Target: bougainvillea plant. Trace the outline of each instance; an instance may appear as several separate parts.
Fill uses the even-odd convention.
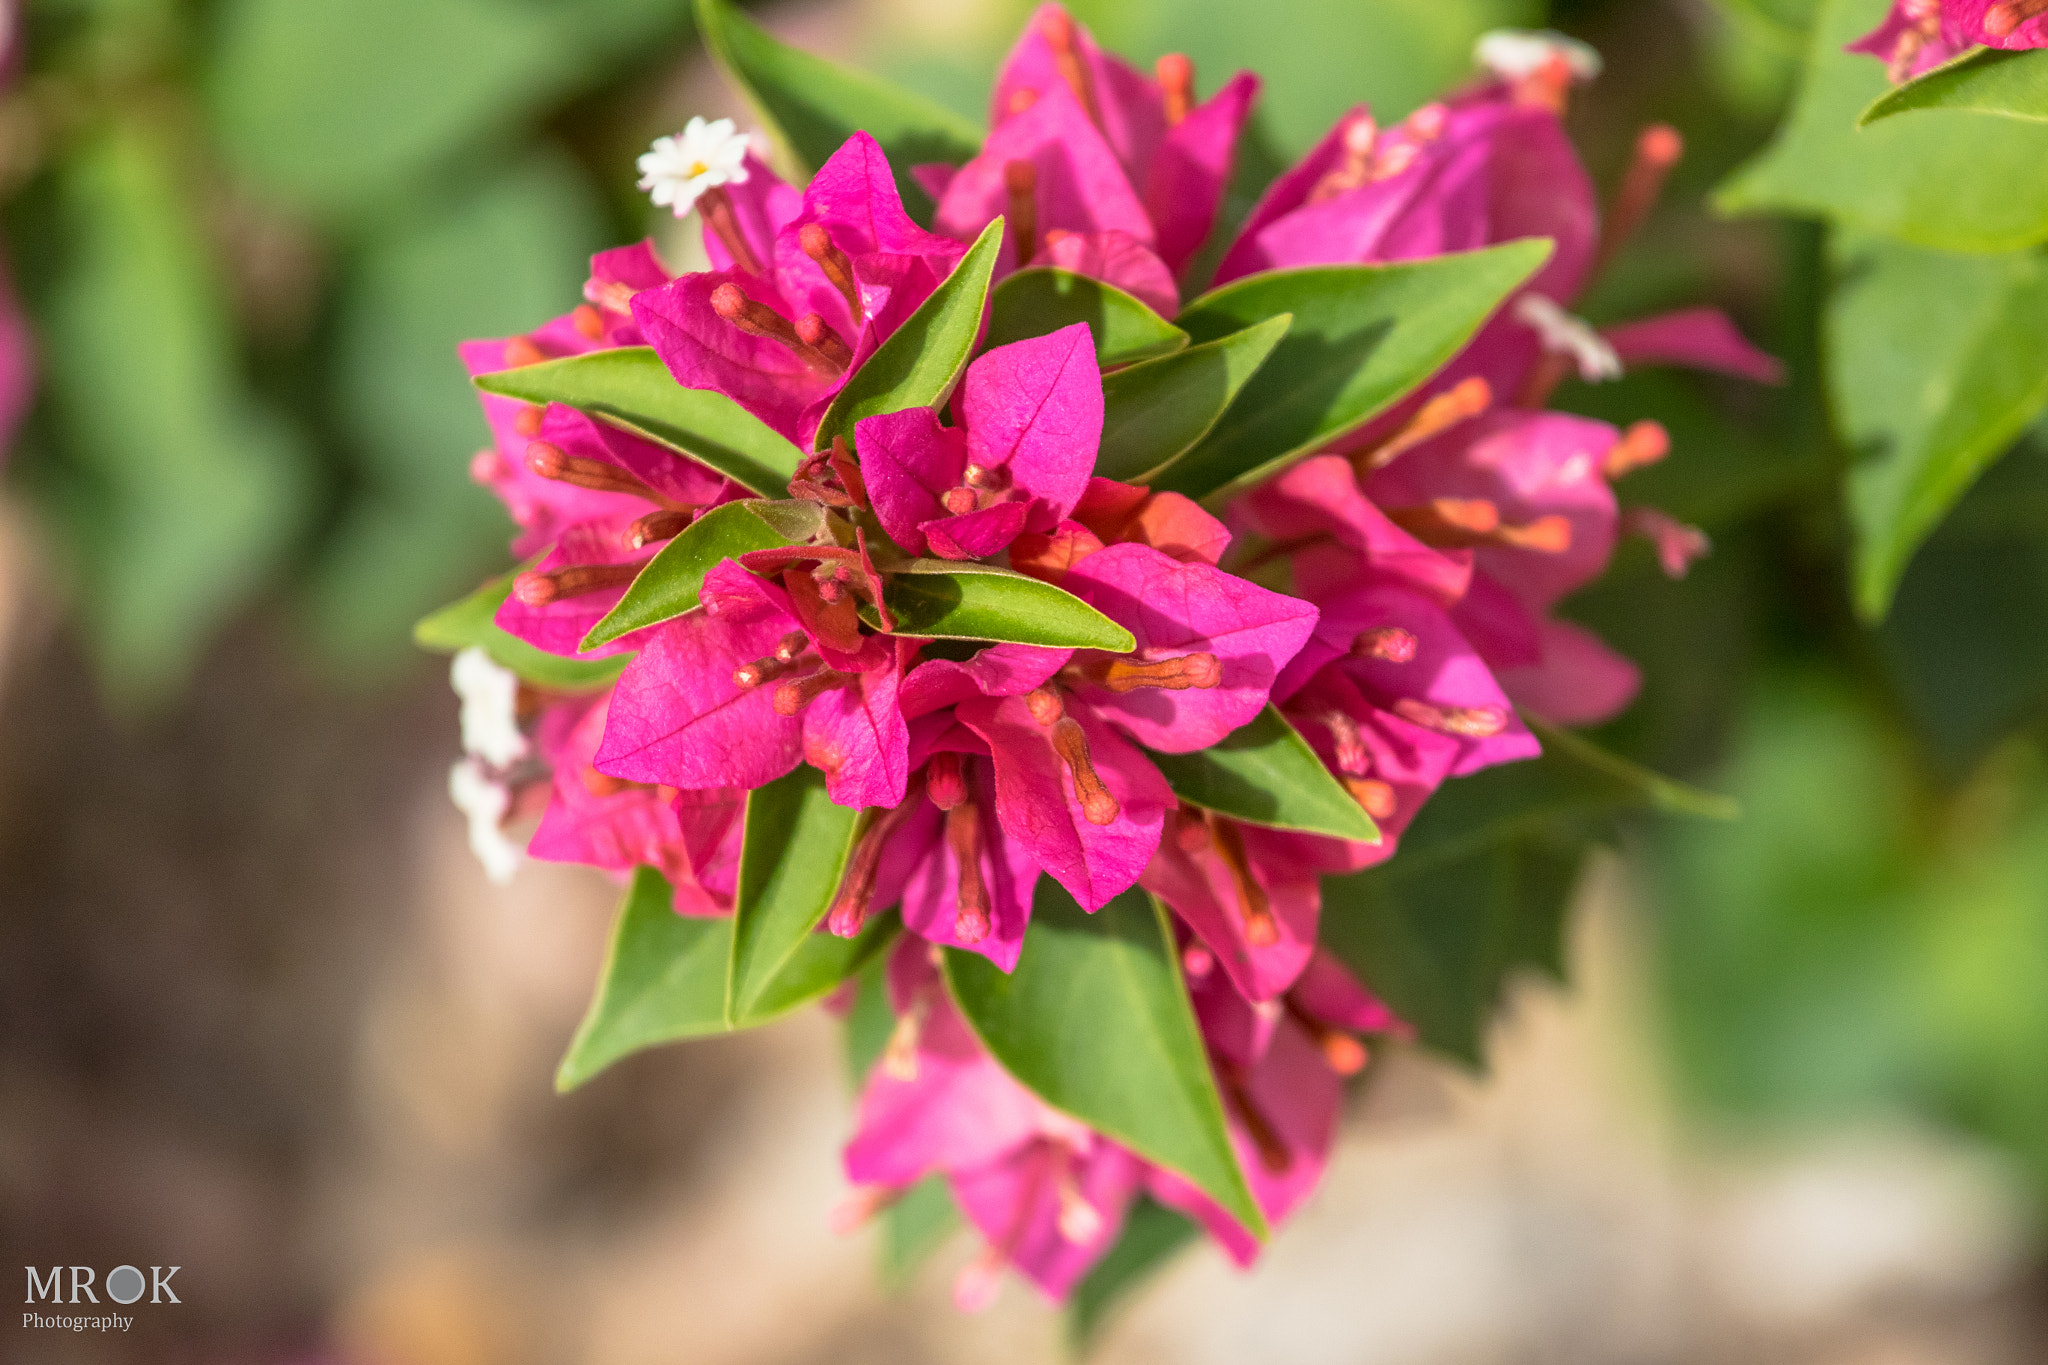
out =
[[[1389,1037],[1470,1057],[1507,971],[1555,962],[1556,916],[1587,840],[1622,806],[1715,807],[1571,734],[1628,706],[1638,670],[1556,608],[1605,569],[1619,533],[1647,534],[1674,575],[1707,549],[1699,532],[1616,499],[1614,481],[1668,453],[1665,435],[1543,410],[1560,382],[1672,362],[1772,380],[1776,367],[1708,309],[1597,331],[1568,308],[1646,214],[1679,145],[1653,128],[1605,218],[1558,117],[1598,57],[1552,34],[1492,34],[1471,87],[1386,129],[1357,108],[1231,228],[1218,225],[1259,83],[1242,72],[1204,102],[1184,57],[1139,72],[1052,5],[1034,15],[996,79],[986,134],[877,83],[783,48],[720,4],[702,5],[707,40],[760,111],[772,142],[700,118],[640,161],[654,202],[699,217],[712,269],[674,276],[644,244],[595,257],[581,304],[524,334],[465,348],[494,438],[471,469],[510,511],[521,568],[421,623],[422,642],[453,651],[464,755],[449,782],[487,871],[509,878],[525,856],[599,866],[630,885],[596,998],[559,1074],[567,1089],[642,1046],[767,1023],[813,1001],[844,1015],[859,1096],[836,1223],[920,1245],[964,1220],[981,1244],[955,1284],[962,1308],[984,1305],[1011,1269],[1090,1322],[1115,1291],[1199,1229],[1246,1265],[1318,1184],[1349,1083]]]

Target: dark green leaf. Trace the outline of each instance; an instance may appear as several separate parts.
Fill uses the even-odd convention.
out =
[[[572,1090],[629,1053],[666,1042],[725,1031],[726,976],[732,938],[730,919],[681,917],[672,909],[672,891],[666,880],[651,867],[638,868],[613,931],[596,995],[555,1077],[558,1091]]]
[[[1181,800],[1252,824],[1303,831],[1348,840],[1377,843],[1381,835],[1371,819],[1327,769],[1315,753],[1275,707],[1268,705],[1258,717],[1209,749],[1189,754],[1148,754]]]
[[[2010,51],[1986,48],[1970,52],[1892,90],[1875,100],[1865,111],[1859,121],[1862,127],[1897,114],[1930,109],[1991,114],[2025,121],[2048,122],[2048,50]]]
[[[880,144],[896,174],[906,207],[923,222],[932,202],[907,172],[920,163],[962,163],[980,152],[983,130],[939,106],[881,80],[779,43],[723,0],[697,0],[698,23],[707,44],[729,77],[746,95],[766,127],[808,177],[856,131],[866,131]]]
[[[2048,404],[2048,269],[2036,252],[1974,257],[1935,252],[1887,241],[1838,235],[1834,250],[1837,282],[1826,316],[1829,395],[1844,439],[1860,456],[1848,475],[1849,506],[1856,534],[1855,581],[1857,609],[1869,620],[1881,619],[1914,551],[1982,472]]]
[[[1180,972],[1173,934],[1163,909],[1134,888],[1090,916],[1050,876],[1040,878],[1018,968],[1008,976],[982,956],[947,949],[944,970],[954,997],[975,1033],[1006,1070],[1050,1104],[1190,1180],[1261,1240],[1267,1232],[1229,1141],[1220,1098]]]
[[[485,391],[534,403],[561,402],[694,458],[766,498],[782,497],[803,455],[798,448],[724,394],[681,387],[649,346],[604,350],[480,376],[474,382]]]
[[[1223,498],[1366,422],[1439,370],[1550,253],[1548,240],[1526,240],[1478,251],[1390,265],[1317,267],[1264,273],[1233,282],[1192,302],[1177,321],[1197,343],[1211,341],[1287,312],[1294,316],[1289,332],[1211,432],[1165,473],[1155,486],[1199,498]]]
[[[736,902],[728,1020],[736,1025],[749,1022],[764,1009],[771,986],[783,975],[793,955],[811,939],[839,887],[861,814],[830,801],[823,772],[802,763],[788,774],[748,794]]]
[[[914,566],[886,577],[885,596],[899,634],[912,637],[1000,641],[1060,648],[1091,648],[1124,654],[1137,646],[1132,634],[1074,595],[1045,582],[1009,571],[944,561],[912,561]]]
[[[1105,283],[1056,268],[1036,267],[1014,272],[993,290],[989,326],[983,347],[991,348],[1028,338],[1043,336],[1078,322],[1089,324],[1100,366],[1124,365],[1179,350],[1189,345],[1187,335],[1130,294]]]
[[[666,544],[633,581],[622,600],[587,633],[579,648],[593,650],[633,631],[677,617],[696,607],[704,576],[721,561],[752,551],[802,543],[808,537],[784,535],[756,510],[772,504],[741,502],[723,505],[704,514]],[[819,513],[818,504],[800,503],[795,506]]]
[[[915,1184],[876,1218],[880,1275],[884,1285],[899,1289],[907,1286],[916,1273],[964,1223],[944,1175],[934,1174]]]
[[[1828,0],[1811,34],[1805,76],[1794,107],[1770,146],[1717,191],[1716,205],[1728,212],[1776,212],[1829,217],[1935,249],[1992,252],[2015,250],[2048,239],[2048,179],[2038,172],[2048,161],[2048,127],[2012,120],[1943,112],[1856,128],[1860,111],[1888,90],[1884,62],[1844,50],[1846,44],[1875,28],[1889,0]]]
[[[1066,1332],[1069,1349],[1078,1357],[1087,1352],[1114,1308],[1191,1242],[1201,1237],[1201,1227],[1180,1213],[1142,1194],[1129,1210],[1120,1239],[1075,1288],[1068,1305]]]
[[[423,648],[449,654],[471,646],[482,647],[492,660],[528,682],[551,690],[588,691],[612,684],[630,661],[631,654],[595,659],[566,658],[543,651],[496,626],[494,616],[509,593],[515,574],[507,574],[488,582],[468,596],[421,619],[414,627],[414,641]]]
[[[1095,473],[1119,481],[1149,485],[1208,434],[1278,344],[1292,322],[1292,314],[1282,314],[1242,330],[1182,351],[1104,376],[1105,422]]]
[[[853,439],[855,422],[866,416],[921,407],[936,407],[946,400],[965,368],[982,324],[992,271],[1003,237],[1003,219],[997,218],[982,233],[951,274],[845,383],[834,399],[817,431],[816,449],[827,449],[835,435]]]

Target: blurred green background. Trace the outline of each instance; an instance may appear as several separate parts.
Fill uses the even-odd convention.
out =
[[[1567,609],[1645,667],[1643,699],[1598,737],[1632,759],[1739,797],[1746,817],[1728,825],[1643,820],[1621,841],[1649,933],[1655,1038],[1696,1131],[1757,1136],[1911,1116],[1994,1144],[2048,1201],[2048,435],[2031,394],[1972,426],[1953,512],[1887,549],[1852,510],[1936,437],[1898,395],[1931,375],[1964,390],[1982,355],[2048,355],[2048,317],[2022,309],[1949,343],[1921,321],[2032,285],[2038,244],[1972,237],[1938,195],[1898,213],[1838,177],[1852,115],[1883,78],[1834,51],[1883,7],[1871,0],[1087,0],[1072,7],[1105,44],[1141,61],[1186,50],[1207,88],[1241,65],[1266,78],[1259,137],[1273,158],[1294,156],[1355,100],[1393,119],[1467,76],[1474,36],[1502,24],[1552,24],[1596,43],[1609,68],[1572,108],[1571,125],[1597,182],[1612,187],[1643,123],[1675,123],[1689,149],[1656,217],[1583,309],[1596,323],[1713,302],[1790,367],[1782,389],[1662,372],[1560,391],[1560,407],[1670,428],[1675,454],[1620,490],[1709,531],[1715,554],[1673,584],[1639,541]],[[632,188],[632,156],[692,113],[738,110],[695,51],[681,0],[30,0],[23,19],[27,60],[0,110],[6,251],[38,336],[42,389],[5,474],[51,563],[30,581],[64,621],[54,645],[8,655],[18,694],[55,699],[16,715],[7,776],[7,929],[32,946],[71,922],[44,902],[107,895],[86,861],[52,863],[24,850],[96,798],[78,783],[47,807],[22,753],[61,763],[66,747],[19,737],[33,723],[107,755],[93,771],[161,788],[131,819],[174,808],[220,727],[253,726],[246,781],[326,781],[293,747],[324,713],[323,763],[399,760],[362,735],[412,726],[436,768],[433,666],[410,653],[409,622],[503,566],[506,524],[466,467],[486,435],[452,348],[462,338],[520,330],[574,302],[589,252],[665,226]],[[1005,1],[857,0],[762,10],[791,40],[875,69],[978,119],[988,76],[1030,7]],[[1871,174],[2003,153],[1999,130],[1944,114],[1945,132]],[[277,673],[311,681],[265,719],[221,701]],[[1898,580],[1888,615],[1869,610],[1885,573]],[[1805,119],[1772,141],[1797,95]]]

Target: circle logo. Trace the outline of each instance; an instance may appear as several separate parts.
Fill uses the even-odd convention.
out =
[[[113,1302],[123,1305],[132,1304],[141,1298],[146,1291],[147,1285],[144,1275],[135,1267],[124,1264],[109,1272],[103,1285]]]

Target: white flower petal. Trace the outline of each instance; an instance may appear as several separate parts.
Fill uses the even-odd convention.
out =
[[[524,859],[523,850],[503,833],[502,823],[512,804],[510,789],[493,778],[482,764],[471,757],[452,765],[449,776],[449,794],[455,806],[467,816],[469,845],[491,881],[500,885],[510,883]]]
[[[1619,379],[1623,373],[1623,365],[1612,345],[1589,323],[1569,313],[1545,296],[1531,292],[1520,296],[1514,307],[1514,317],[1537,332],[1545,350],[1572,357],[1582,379],[1590,383]]]
[[[1603,62],[1598,52],[1587,44],[1557,32],[1516,29],[1496,29],[1483,34],[1475,44],[1475,60],[1503,80],[1516,81],[1534,75],[1554,59],[1562,59],[1575,77],[1582,81],[1592,80],[1601,73]]]
[[[655,139],[650,151],[638,158],[639,185],[657,206],[670,207],[677,218],[688,215],[706,190],[723,185],[745,183],[748,177],[745,161],[750,142],[730,118],[708,121],[694,116],[680,133]]]
[[[463,751],[502,769],[530,753],[531,745],[517,722],[517,700],[519,681],[517,675],[495,663],[481,647],[469,647],[457,653],[451,667],[451,685],[461,700],[460,724]]]

